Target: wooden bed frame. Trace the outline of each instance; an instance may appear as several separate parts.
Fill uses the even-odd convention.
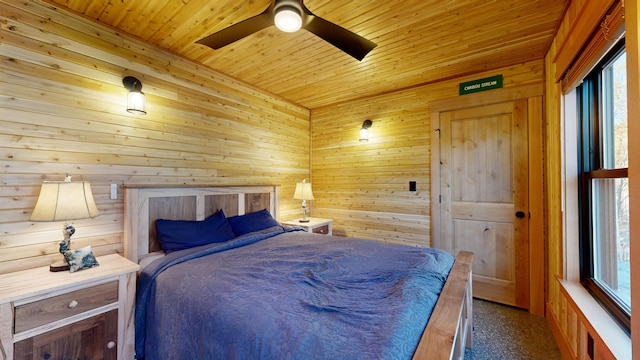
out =
[[[280,220],[277,212],[278,186],[272,186],[138,186],[125,188],[125,223],[124,242],[125,256],[136,263],[148,254],[160,250],[158,241],[155,237],[155,220],[162,218],[176,220],[202,220],[222,209],[227,217],[268,209],[275,219]],[[456,260],[414,354],[413,359],[463,359],[465,347],[472,347],[472,331],[473,327],[472,302],[471,269],[473,254],[468,252],[461,252],[456,255]]]

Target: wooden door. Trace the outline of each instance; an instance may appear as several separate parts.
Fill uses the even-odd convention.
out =
[[[439,112],[440,149],[440,212],[439,237],[440,247],[454,254],[461,250],[472,251],[474,255],[473,274],[473,292],[476,297],[525,308],[529,308],[529,293],[528,168],[527,99],[522,99]]]

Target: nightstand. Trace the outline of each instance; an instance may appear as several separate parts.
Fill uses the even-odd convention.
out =
[[[332,224],[333,220],[331,219],[318,218],[308,217],[309,222],[299,222],[300,219],[294,219],[282,222],[282,224],[302,227],[308,232],[328,235],[332,235]]]
[[[117,254],[96,257],[100,266],[75,272],[50,272],[48,266],[0,275],[0,352],[7,360],[81,358],[134,359],[134,336],[133,317],[138,265]]]

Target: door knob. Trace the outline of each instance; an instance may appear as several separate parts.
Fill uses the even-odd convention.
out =
[[[516,213],[516,217],[519,218],[523,218],[525,217],[525,213],[522,211],[517,211]]]

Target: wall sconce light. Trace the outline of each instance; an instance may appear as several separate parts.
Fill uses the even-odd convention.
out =
[[[372,125],[372,121],[367,119],[367,120],[364,121],[361,129],[360,130],[359,142],[367,142],[369,139],[369,135],[368,130]]]
[[[146,110],[146,102],[145,95],[141,92],[142,86],[140,81],[136,78],[131,76],[127,76],[123,78],[123,84],[125,88],[129,91],[127,98],[127,112],[143,115],[147,113]]]

